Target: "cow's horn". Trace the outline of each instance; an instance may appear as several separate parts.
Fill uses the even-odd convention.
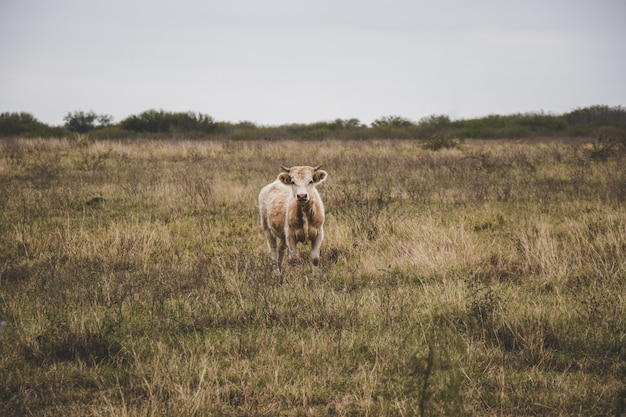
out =
[[[315,172],[316,171],[321,168],[323,164],[320,164],[315,167],[314,168]]]
[[[281,167],[284,171],[289,172],[290,170],[290,168],[283,166],[282,164]]]

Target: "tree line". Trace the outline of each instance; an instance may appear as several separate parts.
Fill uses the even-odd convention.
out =
[[[560,115],[542,112],[505,115],[490,115],[480,118],[453,120],[447,115],[432,115],[416,121],[397,115],[384,116],[367,125],[354,118],[303,124],[289,124],[277,126],[263,126],[247,121],[236,123],[217,121],[207,114],[191,112],[168,112],[161,110],[148,110],[115,123],[112,116],[93,112],[76,111],[66,114],[63,126],[51,126],[39,121],[30,113],[14,113],[8,112],[0,114],[0,137],[66,137],[72,135],[86,135],[93,139],[174,138],[187,139],[230,139],[234,140],[255,139],[279,140],[284,139],[312,140],[335,139],[413,139],[433,141],[445,141],[476,138],[483,139],[508,138],[513,139],[539,137],[602,137],[617,138],[623,142],[626,137],[626,108],[619,106],[595,105]]]

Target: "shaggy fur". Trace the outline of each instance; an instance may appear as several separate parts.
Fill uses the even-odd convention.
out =
[[[310,255],[315,272],[319,265],[320,248],[323,240],[324,204],[315,186],[326,180],[328,173],[319,169],[322,165],[315,167],[306,166],[282,167],[284,172],[280,173],[275,181],[264,187],[259,194],[259,207],[262,226],[265,234],[274,273],[280,274],[285,249],[288,248],[290,262],[296,262],[299,257],[296,246],[298,242],[303,243],[311,243]]]

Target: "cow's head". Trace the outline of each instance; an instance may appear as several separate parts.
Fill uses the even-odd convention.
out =
[[[293,196],[301,203],[309,201],[312,191],[316,185],[324,181],[327,177],[327,172],[323,170],[320,170],[321,164],[315,167],[305,166],[296,166],[289,168],[282,166],[281,167],[285,172],[280,173],[278,176],[279,181],[292,187]]]

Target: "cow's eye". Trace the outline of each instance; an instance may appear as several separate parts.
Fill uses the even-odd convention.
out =
[[[313,184],[314,181],[312,180],[310,180],[309,184]]]

